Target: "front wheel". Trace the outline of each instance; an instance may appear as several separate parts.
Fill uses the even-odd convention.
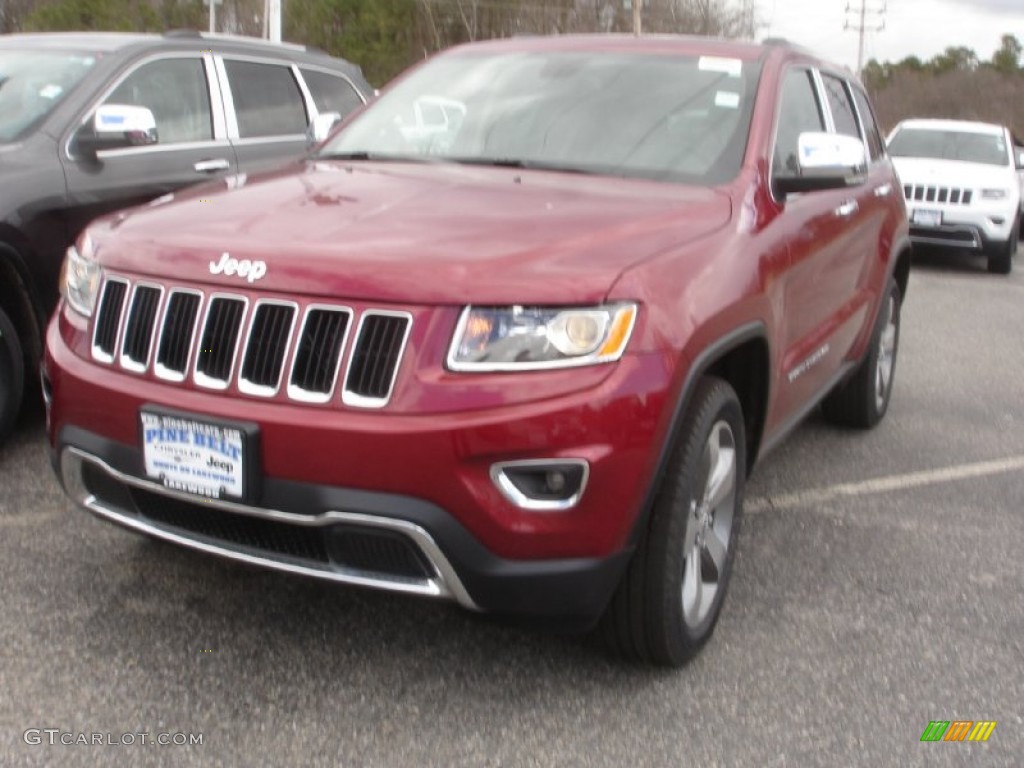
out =
[[[720,614],[732,569],[741,515],[746,463],[744,422],[741,406],[731,385],[720,379],[709,376],[700,382],[684,420],[645,531],[602,622],[601,632],[610,649],[628,657],[665,666],[680,666],[695,656],[711,636]]]
[[[899,288],[890,278],[885,296],[879,310],[868,353],[850,378],[841,384],[826,397],[822,404],[825,416],[834,423],[865,429],[875,427],[886,413],[891,395],[894,378],[899,339],[901,299]]]
[[[24,380],[24,362],[21,344],[14,326],[1,308],[0,311],[0,445],[5,440],[13,427],[18,415],[22,399]]]
[[[994,243],[991,247],[988,257],[988,272],[995,274],[1009,274],[1012,269],[1012,261],[1018,248],[1018,242],[1019,229],[1016,223],[1012,230],[1009,240],[1003,243]]]

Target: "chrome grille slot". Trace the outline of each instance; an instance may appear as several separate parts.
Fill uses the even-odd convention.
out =
[[[334,387],[351,319],[351,310],[325,307],[310,307],[307,311],[299,338],[288,389],[290,397],[311,402],[327,402]]]
[[[246,393],[267,396],[275,394],[278,388],[293,328],[296,309],[295,305],[269,301],[260,301],[256,305],[243,359],[239,383],[240,389]]]
[[[383,407],[390,397],[411,324],[411,316],[405,313],[369,311],[362,315],[346,377],[343,400],[346,404],[364,407]]]
[[[95,323],[92,350],[94,358],[108,363],[113,361],[123,308],[124,301],[128,287],[127,281],[111,278],[106,282]]]
[[[198,293],[175,290],[171,290],[166,309],[157,352],[155,369],[157,376],[176,381],[184,380],[195,333],[201,299]]]
[[[964,188],[906,184],[903,188],[906,201],[919,201],[966,205],[970,204],[972,199],[972,190]]]
[[[138,372],[145,371],[148,365],[154,328],[162,292],[161,288],[149,285],[135,284],[125,323],[124,337],[122,342],[120,363],[124,368]]]
[[[239,340],[239,333],[244,317],[246,306],[246,300],[237,297],[215,296],[209,304],[198,351],[196,357],[195,382],[202,386],[221,389],[226,388],[230,379]]]

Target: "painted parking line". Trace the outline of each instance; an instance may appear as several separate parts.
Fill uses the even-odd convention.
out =
[[[936,485],[992,475],[1024,470],[1024,455],[998,460],[974,463],[888,476],[780,495],[756,497],[746,500],[744,510],[746,514],[819,505],[841,498],[883,493],[919,487]]]

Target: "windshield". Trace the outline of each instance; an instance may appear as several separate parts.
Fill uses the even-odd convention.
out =
[[[320,154],[370,159],[415,159],[512,166],[708,184],[720,183],[734,177],[741,166],[750,122],[759,64],[734,59],[610,53],[549,52],[463,52],[441,56],[427,63],[373,103],[321,150]]]
[[[32,128],[42,120],[86,74],[95,62],[95,57],[82,54],[46,52],[32,52],[20,50],[0,50],[0,141],[11,141]]]
[[[889,151],[892,156],[951,160],[1002,166],[1009,165],[1010,159],[1005,139],[1001,135],[948,130],[905,128],[898,131],[889,144]]]

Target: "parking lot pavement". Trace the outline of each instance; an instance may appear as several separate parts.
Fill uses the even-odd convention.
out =
[[[759,466],[751,483],[732,590],[716,635],[701,657],[680,672],[654,671],[608,659],[594,642],[502,626],[439,603],[326,585],[230,564],[134,536],[70,508],[50,474],[39,414],[23,423],[12,445],[0,450],[0,757],[1,765],[718,766],[1020,765],[1024,747],[1024,518],[1024,263],[1009,278],[986,275],[983,264],[933,256],[915,264],[906,304],[895,392],[887,419],[870,434],[837,430],[814,416]],[[934,720],[996,721],[988,743],[921,743],[922,732]],[[92,733],[122,741],[131,733],[134,745],[59,745]],[[161,733],[203,737],[201,746],[150,745]]]

